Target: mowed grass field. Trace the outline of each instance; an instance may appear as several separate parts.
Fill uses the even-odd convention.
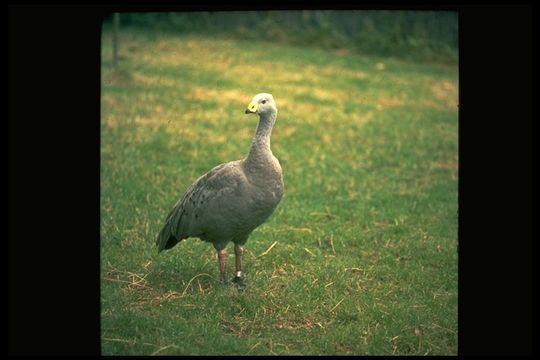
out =
[[[111,33],[103,32],[101,106],[101,338],[103,355],[114,354],[344,354],[457,354],[458,256],[457,252],[458,194],[458,64],[426,64],[355,54],[348,51],[290,47],[270,43],[206,37],[161,35],[125,30],[120,36],[120,69],[112,70]],[[218,266],[214,247],[197,239],[188,239],[158,256],[154,240],[168,212],[192,182],[217,164],[245,157],[258,119],[243,113],[252,96],[260,92],[273,93],[279,110],[272,137],[272,151],[282,164],[286,194],[270,220],[254,231],[246,245],[244,267],[248,288],[243,293],[218,282]],[[228,274],[234,273],[234,254],[229,245]]]

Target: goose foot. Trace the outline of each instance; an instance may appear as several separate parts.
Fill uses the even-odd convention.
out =
[[[238,289],[241,290],[245,290],[247,286],[242,277],[237,276],[233,278],[232,282],[237,285]]]

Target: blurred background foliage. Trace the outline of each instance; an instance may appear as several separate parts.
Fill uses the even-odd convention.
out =
[[[450,11],[408,11],[386,10],[300,10],[296,11],[241,11],[124,13],[119,16],[121,28],[138,28],[155,32],[168,32],[186,34],[200,34],[243,39],[254,39],[298,46],[312,46],[330,49],[344,49],[354,52],[382,56],[389,56],[412,60],[457,63],[458,55],[458,13]],[[112,16],[106,19],[104,26],[112,26]]]

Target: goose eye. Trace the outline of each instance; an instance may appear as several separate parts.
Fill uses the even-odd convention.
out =
[[[264,100],[263,99],[262,104],[265,104],[266,102],[266,100]]]

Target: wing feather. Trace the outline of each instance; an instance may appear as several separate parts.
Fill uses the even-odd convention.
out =
[[[214,177],[222,168],[231,163],[225,163],[215,167],[207,173],[198,178],[186,191],[182,198],[178,201],[169,213],[166,219],[163,227],[158,235],[156,242],[159,251],[166,249],[170,249],[180,241],[188,237],[201,235],[195,232],[200,228],[199,224],[204,218],[198,214],[203,210],[199,209],[201,205],[201,197],[211,197],[215,189]]]

